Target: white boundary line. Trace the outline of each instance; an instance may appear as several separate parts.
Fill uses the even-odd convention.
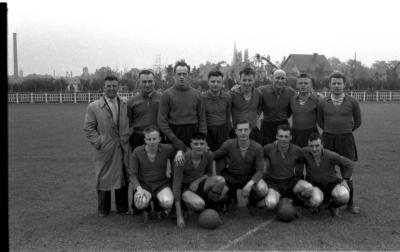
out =
[[[220,251],[225,250],[234,245],[240,242],[248,237],[262,228],[266,226],[271,223],[274,219],[270,219],[260,224],[254,228],[250,230],[241,236],[235,239],[230,241],[225,245],[217,249],[217,251]]]

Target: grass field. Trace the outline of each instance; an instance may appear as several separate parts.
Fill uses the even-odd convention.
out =
[[[120,216],[113,212],[106,218],[97,218],[97,199],[94,182],[94,170],[92,166],[92,149],[84,137],[83,124],[86,104],[12,104],[8,105],[9,153],[9,223],[10,249],[14,251],[95,250],[171,250],[175,251],[198,250],[400,250],[400,244],[400,165],[400,104],[376,104],[369,103],[361,105],[363,117],[363,125],[355,134],[360,158],[354,173],[355,199],[363,212],[359,215],[353,215],[343,210],[342,218],[333,218],[326,212],[315,214],[305,212],[303,217],[290,223],[277,222],[272,214],[260,211],[254,217],[249,215],[246,208],[242,206],[235,214],[229,213],[223,216],[225,224],[216,230],[205,230],[198,227],[195,218],[191,219],[186,229],[176,228],[173,220],[154,220],[147,224],[142,224],[142,216]]]

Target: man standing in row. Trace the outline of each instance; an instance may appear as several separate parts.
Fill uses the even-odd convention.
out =
[[[290,101],[290,106],[292,113],[292,143],[300,147],[304,147],[308,145],[308,138],[311,133],[318,133],[317,122],[317,110],[319,98],[318,95],[312,93],[312,89],[313,81],[312,77],[307,74],[300,74],[297,80],[297,88],[299,93],[293,96]]]
[[[161,97],[158,115],[158,124],[162,132],[174,146],[177,149],[184,149],[184,146],[189,147],[190,145],[190,137],[196,132],[207,134],[207,129],[204,105],[199,91],[191,87],[189,81],[190,66],[183,60],[177,62],[174,67],[175,79],[174,86],[166,90]]]
[[[258,89],[254,88],[255,80],[255,72],[251,67],[247,67],[240,71],[239,75],[240,81],[239,79],[240,86],[237,88],[234,87],[231,92],[232,102],[232,107],[231,111],[232,115],[232,123],[234,124],[238,121],[243,120],[247,120],[250,122],[251,130],[250,139],[251,139],[261,144],[261,135],[260,131],[257,127],[257,121],[260,114],[261,113],[262,99],[261,95]],[[230,137],[234,137],[233,131]]]
[[[216,151],[229,137],[229,133],[231,129],[231,103],[232,103],[230,94],[222,90],[223,86],[223,76],[222,72],[218,71],[211,71],[208,75],[208,80],[209,90],[205,92],[202,96],[205,107],[206,120],[207,124],[207,142],[209,147],[211,151]]]
[[[261,126],[262,144],[263,146],[270,143],[274,142],[277,132],[277,126],[283,124],[288,124],[288,119],[292,112],[290,106],[290,99],[297,93],[291,88],[286,86],[286,74],[283,70],[279,69],[274,71],[273,76],[273,84],[259,87],[262,97],[262,104],[263,118]]]
[[[361,113],[359,105],[356,99],[344,93],[344,87],[346,79],[342,73],[338,72],[333,72],[329,78],[329,83],[331,94],[321,100],[318,105],[318,114],[317,116],[318,124],[323,130],[322,140],[326,149],[331,150],[354,161],[358,160],[357,150],[354,137],[352,132],[359,128],[361,125]],[[353,198],[354,189],[352,178],[349,178],[348,183],[350,190],[350,198],[348,204],[348,210],[355,214],[361,213],[359,207],[354,205]]]
[[[139,82],[140,92],[131,98],[128,102],[128,111],[129,125],[131,129],[132,133],[129,141],[132,149],[132,151],[137,147],[144,144],[144,137],[143,130],[147,127],[151,125],[157,125],[157,119],[160,99],[161,97],[161,93],[155,90],[155,84],[154,73],[149,70],[143,70],[139,72]]]
[[[114,76],[107,76],[104,81],[104,95],[97,100],[88,105],[85,117],[84,125],[84,129],[87,138],[95,150],[94,164],[96,176],[96,186],[98,198],[98,215],[102,217],[106,216],[110,213],[111,203],[111,190],[115,190],[115,194],[116,208],[118,213],[125,213],[129,210],[128,201],[128,187],[129,185],[125,171],[128,167],[129,147],[129,124],[127,116],[127,101],[118,97],[117,92],[119,84],[118,79]]]

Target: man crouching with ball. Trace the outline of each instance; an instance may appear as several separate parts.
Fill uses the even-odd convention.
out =
[[[323,202],[328,203],[328,207],[333,217],[334,216],[339,216],[338,207],[347,204],[350,196],[350,192],[348,182],[352,175],[354,164],[351,160],[332,151],[323,148],[320,135],[317,133],[311,133],[308,142],[308,147],[304,147],[302,150],[304,154],[306,162],[306,180],[313,184],[314,188],[313,189],[312,195],[309,199],[309,206],[316,207],[322,204]],[[336,165],[339,166],[342,178],[337,176],[335,168]]]
[[[185,221],[182,213],[181,198],[188,210],[192,210],[197,212],[202,211],[205,207],[218,208],[218,203],[224,199],[228,189],[225,185],[225,179],[221,176],[216,176],[213,167],[213,159],[212,155],[208,150],[208,146],[206,140],[206,135],[202,133],[195,133],[191,138],[191,149],[184,154],[184,165],[177,165],[174,169],[173,189],[175,200],[175,204],[177,219],[177,227],[185,227]]]
[[[144,222],[147,222],[151,211],[150,201],[154,199],[154,210],[158,211],[160,218],[161,216],[161,207],[167,215],[172,207],[174,198],[170,185],[170,180],[167,176],[167,164],[169,160],[174,160],[175,149],[171,144],[161,144],[160,130],[155,126],[150,126],[144,129],[144,140],[145,144],[136,148],[130,156],[129,169],[130,181],[135,191],[134,196],[134,201],[135,205],[138,210],[144,210]],[[183,150],[178,150],[175,159],[175,163],[183,162]]]

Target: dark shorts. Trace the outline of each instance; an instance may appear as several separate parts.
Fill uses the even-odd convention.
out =
[[[324,199],[323,202],[326,203],[332,198],[332,192],[336,186],[342,182],[342,179],[338,178],[336,180],[326,184],[324,182],[324,184],[312,181],[307,176],[306,180],[312,184],[313,186],[317,187],[322,191],[324,195]]]
[[[177,138],[181,140],[187,147],[190,147],[190,141],[193,134],[199,131],[198,125],[196,124],[176,125],[170,124],[171,129]]]
[[[205,199],[207,197],[207,193],[209,193],[204,190],[204,186],[207,179],[204,179],[201,183],[200,181],[197,191],[193,192],[195,193],[203,199]],[[189,184],[183,184],[182,187],[182,191],[181,189],[182,194],[186,191],[192,191],[189,188]]]
[[[324,132],[322,135],[322,139],[324,147],[325,148],[327,149],[335,152],[354,161],[358,161],[358,157],[357,150],[354,137],[352,133],[340,134],[332,134]]]
[[[256,127],[253,127],[249,136],[249,138],[255,141],[260,144],[262,144],[262,135],[260,130]],[[235,131],[236,130],[232,128],[232,129],[229,135],[230,135],[230,138],[235,138],[237,137]]]
[[[262,121],[261,127],[262,145],[263,146],[265,146],[267,144],[272,143],[276,140],[277,128],[279,125],[284,124],[289,124],[287,119],[283,121],[271,122]]]
[[[229,139],[229,129],[227,125],[223,124],[224,125],[214,126],[208,126],[207,129],[207,139],[208,147],[209,145],[211,151],[215,151],[220,147],[221,147],[224,142],[228,139]]]
[[[314,128],[301,130],[292,129],[292,143],[300,147],[304,147],[308,145],[308,139],[310,134],[313,133],[319,133],[317,127]]]
[[[300,179],[301,178],[294,177],[287,179],[281,180],[272,178],[268,176],[264,178],[264,179],[268,186],[268,188],[272,188],[273,189],[281,194],[281,197],[285,197],[294,199],[298,196],[293,192],[296,185]]]
[[[156,198],[157,194],[165,188],[168,187],[170,187],[170,181],[168,180],[163,180],[161,181],[148,183],[140,181],[140,183],[141,187],[152,194],[152,198]]]

